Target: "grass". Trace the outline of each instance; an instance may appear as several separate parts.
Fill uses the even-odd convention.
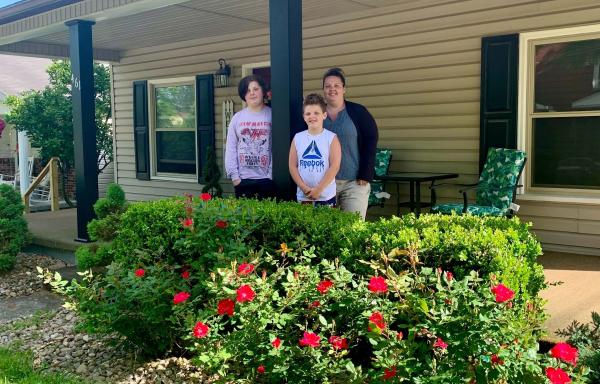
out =
[[[86,383],[91,384],[91,382],[72,376],[58,373],[47,373],[33,367],[33,359],[31,353],[18,351],[11,349],[0,347],[0,384],[81,384]]]

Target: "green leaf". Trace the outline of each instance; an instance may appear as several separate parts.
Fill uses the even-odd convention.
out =
[[[291,269],[288,269],[288,271],[286,277],[287,281],[291,283],[295,281],[294,273],[293,273]]]
[[[345,365],[346,370],[351,373],[351,374],[356,375],[356,369],[352,361],[348,361]]]
[[[324,326],[327,326],[327,321],[324,316],[320,315],[318,317],[319,322]]]
[[[424,313],[428,313],[429,312],[429,308],[427,303],[426,300],[422,299],[419,299],[418,302],[419,307]]]

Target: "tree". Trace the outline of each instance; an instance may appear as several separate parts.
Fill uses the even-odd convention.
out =
[[[8,122],[13,124],[17,130],[26,132],[33,146],[39,148],[41,161],[46,164],[52,156],[60,158],[61,184],[65,200],[70,203],[64,191],[67,176],[74,165],[73,119],[72,113],[71,74],[70,62],[61,60],[56,60],[46,69],[49,76],[49,85],[42,90],[34,90],[26,92],[20,96],[12,96],[7,98],[7,103],[12,110],[6,117]],[[96,93],[95,100],[95,112],[97,131],[96,135],[98,174],[113,160],[113,147],[110,122],[111,114],[110,89],[110,75],[106,65],[94,63],[94,81]]]

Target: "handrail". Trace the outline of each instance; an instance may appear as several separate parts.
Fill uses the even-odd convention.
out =
[[[30,197],[33,192],[47,175],[50,174],[50,195],[51,211],[55,211],[59,210],[58,181],[58,167],[59,157],[52,157],[36,178],[32,182],[23,196],[23,200],[25,207],[25,212],[30,213]]]

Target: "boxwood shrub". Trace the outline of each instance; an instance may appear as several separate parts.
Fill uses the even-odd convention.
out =
[[[16,256],[28,240],[28,233],[27,224],[23,217],[24,206],[19,193],[16,189],[11,186],[4,184],[0,184],[0,272],[4,272],[12,269],[16,261]]]
[[[315,208],[295,203],[279,203],[270,201],[211,199],[188,196],[182,198],[134,203],[119,217],[120,226],[108,249],[114,260],[105,275],[96,275],[72,286],[70,293],[88,330],[117,331],[149,355],[160,355],[186,344],[184,340],[190,331],[187,325],[193,314],[207,309],[211,281],[220,270],[244,263],[253,263],[259,273],[270,274],[296,261],[291,255],[301,256],[308,252],[318,256],[310,260],[316,266],[323,260],[338,263],[360,279],[373,274],[371,262],[375,260],[390,260],[390,267],[398,273],[412,273],[424,269],[449,271],[458,279],[468,279],[475,270],[482,279],[501,282],[516,292],[515,301],[521,307],[534,306],[538,312],[538,292],[544,285],[542,270],[535,260],[541,252],[539,242],[529,233],[528,226],[517,219],[495,219],[454,216],[422,215],[363,222],[355,215],[328,208]],[[175,295],[182,292],[190,294],[187,318],[181,319],[178,305],[173,302]],[[523,324],[533,324],[526,313],[518,312]]]

